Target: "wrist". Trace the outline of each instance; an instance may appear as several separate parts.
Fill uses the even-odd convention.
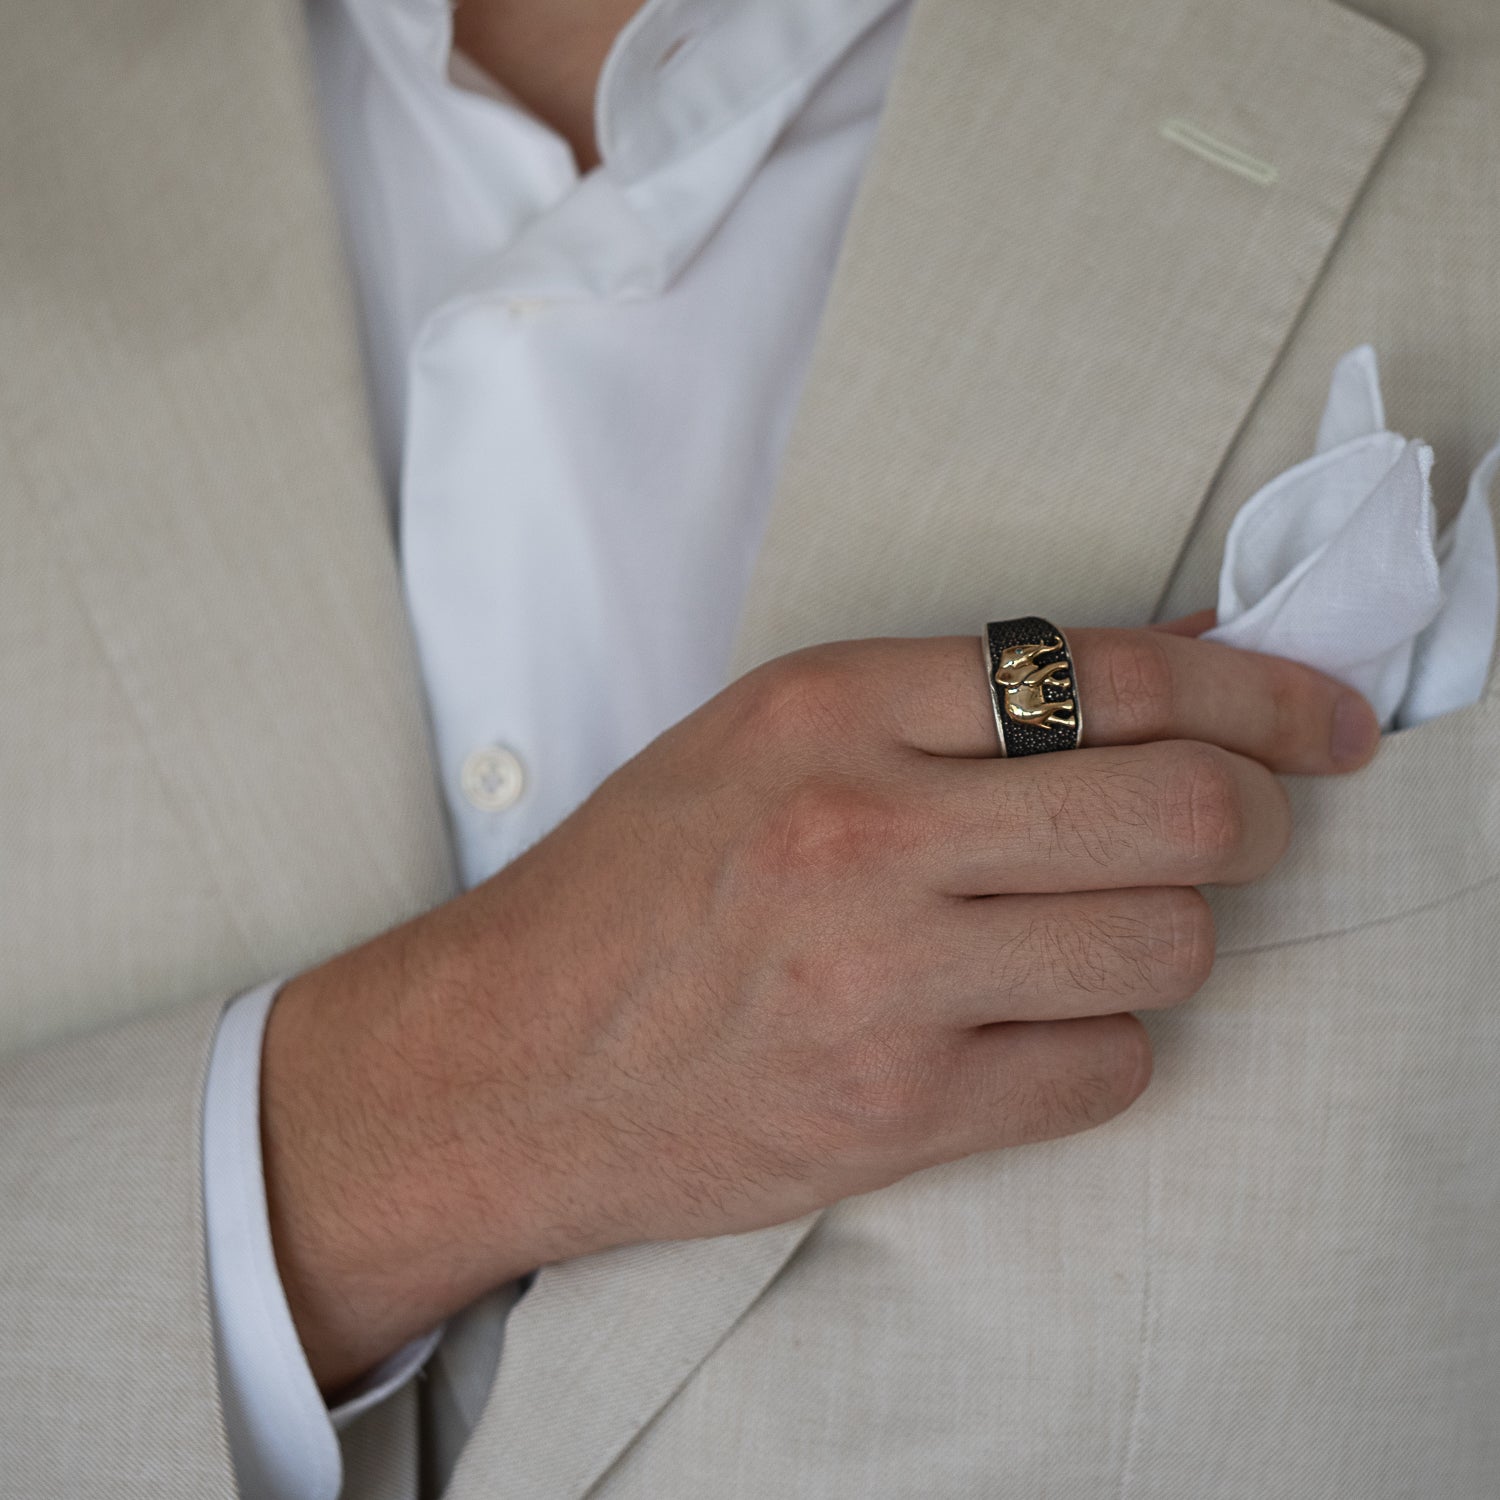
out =
[[[320,1389],[336,1391],[488,1290],[532,1268],[534,1251],[515,1233],[520,1217],[504,1193],[504,1152],[494,1149],[495,1120],[473,1067],[484,1023],[469,992],[436,957],[431,918],[419,918],[286,984],[270,1013],[262,1058],[261,1127],[269,1212],[277,1264],[300,1339]]]

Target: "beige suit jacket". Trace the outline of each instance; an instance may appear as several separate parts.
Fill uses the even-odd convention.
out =
[[[16,0],[0,16],[0,1065],[0,1495],[228,1497],[205,1286],[197,1135],[206,1052],[223,1000],[442,900],[454,882],[386,522],[373,471],[355,339],[294,0]],[[546,1270],[512,1319],[498,1380],[449,1490],[459,1500],[937,1496],[1151,1500],[1279,1496],[1495,1500],[1500,1472],[1500,688],[1476,707],[1393,738],[1360,777],[1295,786],[1299,833],[1284,867],[1252,889],[1216,894],[1222,957],[1195,1005],[1150,1019],[1159,1067],[1146,1098],[1103,1130],[941,1169],[795,1224],[729,1240],[630,1249]],[[1435,442],[1445,510],[1500,421],[1500,4],[1486,0],[958,0],[920,0],[838,276],[742,629],[741,665],[819,638],[974,629],[985,617],[1037,611],[1070,623],[1129,622],[1210,602],[1220,540],[1237,503],[1308,451],[1334,357],[1367,338],[1382,352],[1394,425]],[[417,1481],[412,1405],[397,1400],[351,1444],[351,1496],[405,1496]]]

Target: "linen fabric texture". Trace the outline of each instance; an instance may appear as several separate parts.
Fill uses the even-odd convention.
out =
[[[1316,455],[1272,481],[1247,501],[1230,527],[1220,574],[1216,627],[1205,638],[1295,659],[1326,672],[1365,694],[1385,728],[1412,727],[1478,702],[1489,676],[1499,598],[1491,492],[1500,464],[1500,443],[1476,467],[1457,517],[1438,535],[1431,489],[1432,448],[1387,431],[1374,349],[1362,344],[1338,361],[1318,434]]]
[[[0,23],[0,189],[9,203],[0,338],[26,356],[0,366],[0,692],[26,730],[0,755],[0,921],[7,1061],[0,1070],[0,1494],[231,1496],[234,1491],[213,1380],[195,1133],[205,1062],[224,998],[302,966],[445,896],[455,883],[361,394],[356,338],[312,117],[299,17],[281,0],[178,7],[87,0],[62,12],[11,6]],[[1158,1074],[1142,1101],[1098,1132],[940,1169],[790,1226],[719,1241],[635,1248],[547,1269],[510,1316],[498,1378],[446,1492],[454,1497],[901,1496],[1238,1497],[1274,1493],[1489,1498],[1500,1462],[1500,1185],[1496,709],[1493,673],[1479,704],[1394,735],[1359,777],[1293,783],[1298,838],[1282,867],[1255,887],[1213,893],[1222,938],[1216,974],[1194,1005],[1150,1019]],[[1361,339],[1381,350],[1390,407],[1440,455],[1433,498],[1445,522],[1491,442],[1500,387],[1500,15],[1487,0],[1268,1],[920,0],[854,215],[741,621],[735,667],[833,636],[952,631],[1031,610],[1068,625],[1133,623],[1211,602],[1227,527],[1245,498],[1310,452],[1330,368]],[[394,1500],[420,1485],[415,1401],[398,1396],[346,1436],[346,1492]],[[1181,118],[1277,169],[1255,182],[1161,133]]]

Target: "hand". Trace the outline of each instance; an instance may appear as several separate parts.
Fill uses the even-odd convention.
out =
[[[548,838],[476,890],[288,985],[272,1012],[265,1057],[263,1118],[275,1240],[298,1328],[324,1388],[334,1387],[489,1288],[538,1265],[624,1243],[740,1232],[782,1221],[945,1160],[1084,1130],[1117,1115],[1145,1089],[1152,1065],[1146,1032],[1130,1011],[1180,1004],[1201,987],[1213,962],[1213,923],[1198,884],[1251,881],[1272,868],[1289,839],[1288,802],[1274,774],[1350,771],[1374,754],[1379,730],[1366,702],[1314,670],[1170,632],[1082,630],[1072,634],[1087,748],[1021,760],[1000,760],[976,638],[853,641],[792,654],[743,677],[624,766]]]

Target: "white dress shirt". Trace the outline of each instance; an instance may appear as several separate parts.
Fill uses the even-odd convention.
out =
[[[398,518],[403,571],[448,810],[465,883],[478,883],[549,831],[613,769],[724,685],[735,626],[847,216],[872,138],[905,18],[899,0],[649,0],[615,42],[598,83],[596,121],[603,166],[580,177],[567,144],[451,51],[451,21],[445,0],[310,0],[309,17],[320,102],[362,315],[380,459]],[[225,1012],[210,1068],[205,1119],[205,1189],[211,1283],[226,1417],[241,1490],[251,1500],[334,1500],[342,1479],[335,1428],[408,1380],[431,1352],[437,1334],[400,1352],[332,1414],[319,1397],[290,1318],[272,1252],[259,1150],[259,1056],[274,984],[240,998]]]

